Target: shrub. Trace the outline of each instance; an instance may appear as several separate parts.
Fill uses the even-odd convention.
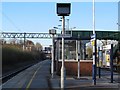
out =
[[[32,60],[32,62],[44,59],[44,54],[41,52],[34,52],[36,51],[32,52],[26,51],[22,51],[22,49],[18,48],[20,47],[8,45],[4,45],[2,48],[2,59],[3,65],[9,65],[14,64],[27,62],[31,62]]]

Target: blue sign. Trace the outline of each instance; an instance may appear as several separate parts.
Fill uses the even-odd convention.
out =
[[[91,39],[94,39],[96,36],[94,33],[91,37]]]

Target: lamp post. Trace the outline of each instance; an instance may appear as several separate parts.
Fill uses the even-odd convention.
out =
[[[65,20],[67,23],[67,27],[66,27],[68,31],[69,29],[69,19],[65,19]],[[62,19],[61,17],[59,21],[62,21]]]
[[[54,35],[56,34],[56,30],[54,29],[50,29],[49,32],[49,34],[52,34],[52,58],[51,69],[51,73],[53,79],[54,76]]]
[[[76,28],[77,27],[73,27],[72,29],[71,27],[71,38],[72,36],[72,30]]]
[[[80,59],[81,55],[80,49],[81,45],[81,41],[79,39],[77,42],[77,55],[78,67],[78,78],[80,78],[80,61],[81,57]],[[80,36],[81,35],[78,35],[78,39]]]
[[[65,19],[65,22],[67,22],[67,26],[65,26],[65,30],[69,30],[69,19]],[[62,22],[62,16],[59,21]],[[66,35],[66,32],[65,33]]]
[[[93,74],[92,72],[93,80],[93,85],[96,85],[96,39],[95,26],[95,0],[93,0],[93,36],[91,36],[93,43]]]
[[[57,3],[57,12],[58,16],[62,16],[62,61],[61,74],[61,89],[64,89],[65,85],[64,86],[65,77],[65,73],[64,60],[64,43],[65,29],[65,16],[69,16],[70,12],[70,8],[71,4],[69,3]]]
[[[118,28],[118,38],[119,36],[118,41],[118,48],[120,52],[120,36],[119,38],[120,34],[120,24],[118,23],[117,22]],[[119,20],[119,19],[118,18],[118,20]]]
[[[59,30],[62,30],[63,29],[58,27],[60,26],[54,26],[56,27],[52,27],[60,32],[58,33],[62,33],[61,34],[63,33]],[[61,26],[62,26],[62,25],[61,24]]]
[[[118,38],[119,36],[118,41],[118,48],[120,53],[120,0],[118,3],[118,24],[117,22],[118,26]]]
[[[60,52],[60,40],[58,40],[58,44],[57,47],[58,49],[57,58],[58,56],[57,60],[59,61],[61,53]],[[53,27],[55,29],[61,30],[63,28]],[[62,25],[57,25],[60,26]],[[56,65],[57,67],[57,64]]]
[[[67,30],[69,30],[69,19],[67,19]]]

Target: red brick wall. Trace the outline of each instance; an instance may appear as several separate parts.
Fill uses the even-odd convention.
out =
[[[85,76],[92,75],[92,62],[91,61],[89,62],[90,61],[86,62],[82,61],[81,63],[80,61],[80,74],[81,76]],[[77,69],[78,66],[78,62],[73,61],[75,62],[71,61],[67,62],[69,61],[65,61],[66,74],[69,75],[77,75],[77,71],[78,67]],[[57,67],[57,74],[59,74],[60,76],[61,66],[61,62],[58,62]]]

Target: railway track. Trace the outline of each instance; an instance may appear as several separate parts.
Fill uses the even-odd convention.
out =
[[[19,73],[28,68],[34,65],[35,64],[37,64],[35,63],[33,64],[31,64],[24,67],[18,69],[6,75],[2,75],[2,77],[0,77],[0,81],[2,81],[2,85],[4,83]]]

